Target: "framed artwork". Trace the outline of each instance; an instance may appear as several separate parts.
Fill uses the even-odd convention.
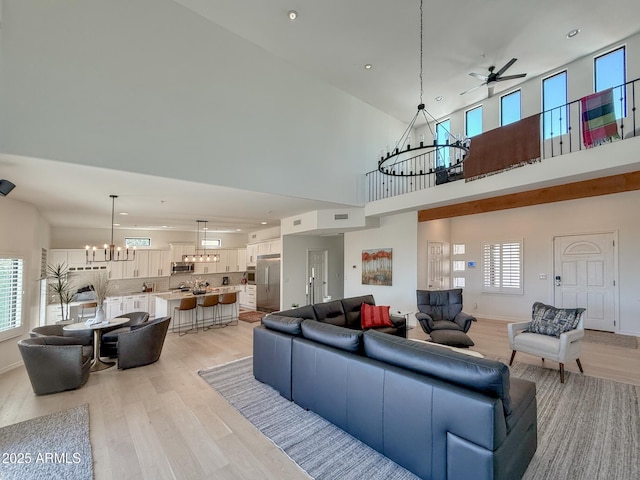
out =
[[[375,285],[392,286],[392,248],[380,248],[382,249],[366,250],[362,250],[362,285]]]

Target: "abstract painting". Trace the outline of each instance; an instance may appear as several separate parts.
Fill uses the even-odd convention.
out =
[[[377,285],[392,286],[392,248],[380,248],[382,249],[366,250],[362,250],[362,285]]]

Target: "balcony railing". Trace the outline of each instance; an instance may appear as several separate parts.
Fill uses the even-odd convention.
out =
[[[369,202],[422,190],[444,183],[464,178],[464,162],[462,158],[454,158],[457,149],[451,148],[451,166],[435,168],[443,159],[436,159],[433,154],[419,155],[396,164],[393,169],[398,173],[427,171],[424,175],[412,176],[388,175],[375,170],[366,174],[367,201]],[[541,159],[544,160],[585,149],[583,138],[580,99],[540,113],[541,129]],[[640,86],[640,77],[614,88],[614,100],[616,109],[618,128],[621,140],[640,135],[640,119],[637,113],[636,91]],[[473,153],[473,139],[470,146]]]

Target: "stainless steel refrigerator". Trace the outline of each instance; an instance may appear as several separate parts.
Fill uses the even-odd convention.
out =
[[[280,305],[280,254],[270,254],[268,255],[260,255],[257,257],[256,274],[256,295],[257,311],[272,312],[281,310]]]

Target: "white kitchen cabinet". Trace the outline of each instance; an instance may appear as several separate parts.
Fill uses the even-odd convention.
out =
[[[247,267],[247,250],[245,249],[238,249],[237,252],[237,270],[235,271],[242,272],[246,271]]]
[[[111,280],[116,280],[123,279],[124,271],[123,266],[123,262],[109,262],[107,267],[108,277]]]
[[[149,295],[145,293],[146,294],[140,294],[134,295],[133,302],[133,310],[127,310],[125,309],[124,313],[137,312],[148,312],[149,308]]]
[[[149,294],[148,297],[148,308],[147,310],[149,314],[150,319],[151,319],[155,318],[156,308],[155,309],[156,301],[156,295],[154,294]]]
[[[129,296],[123,296],[122,299],[122,303],[121,312],[122,314],[137,311],[135,307],[136,296],[132,295],[127,295]]]
[[[105,300],[105,307],[106,305],[105,312],[106,318],[109,319],[117,317],[123,313],[123,297],[107,297]]]
[[[145,278],[149,276],[149,250],[136,250],[135,258],[131,261],[116,262],[123,264],[123,278],[127,279],[134,278]]]
[[[171,270],[172,254],[171,250],[149,250],[149,256],[148,277],[167,277],[171,275]]]
[[[281,239],[274,239],[274,240],[263,242],[257,244],[257,254],[259,255],[276,254],[280,254],[282,249],[282,243]]]
[[[199,262],[197,259],[194,263],[194,269],[193,273],[202,275],[203,274],[210,274],[218,272],[218,268],[219,262]]]
[[[256,309],[256,285],[246,285],[246,297],[245,302],[246,300],[245,306],[247,309],[254,310]]]
[[[174,262],[183,262],[183,255],[195,255],[195,244],[191,243],[175,243],[171,244],[172,260]]]
[[[246,265],[249,266],[256,266],[257,261],[258,249],[258,244],[249,244],[246,248]]]

